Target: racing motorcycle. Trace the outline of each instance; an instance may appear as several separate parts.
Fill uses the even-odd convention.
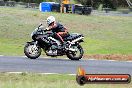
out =
[[[74,60],[78,60],[82,58],[84,52],[82,46],[79,44],[84,41],[83,40],[84,36],[82,34],[74,33],[68,35],[63,38],[65,42],[63,45],[61,44],[59,40],[58,40],[53,36],[56,34],[51,31],[53,30],[46,30],[46,28],[44,28],[43,24],[40,24],[31,34],[31,36],[33,40],[34,41],[28,42],[26,43],[24,48],[24,52],[27,57],[31,59],[35,59],[39,57],[41,54],[42,50],[47,54],[45,55],[49,56],[53,57],[66,55],[69,59]]]

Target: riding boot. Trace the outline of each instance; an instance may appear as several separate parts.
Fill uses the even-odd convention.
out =
[[[58,46],[58,49],[64,49],[65,47],[65,42],[60,41],[61,43],[62,44]]]

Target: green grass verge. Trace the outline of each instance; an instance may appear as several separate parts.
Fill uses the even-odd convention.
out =
[[[131,82],[130,84],[87,84],[83,86],[78,85],[76,82],[76,78],[75,76],[63,75],[65,74],[61,75],[45,75],[28,73],[16,74],[0,73],[0,88],[131,88],[132,86]]]
[[[58,21],[62,23],[67,27],[70,32],[76,32],[84,34],[85,38],[84,41],[85,41],[82,45],[85,51],[85,54],[132,54],[132,35],[131,37],[132,31],[132,17],[111,16],[87,16],[71,14],[51,13],[42,13],[37,10],[20,8],[15,8],[1,7],[0,10],[0,54],[7,55],[24,55],[23,53],[23,49],[24,45],[26,42],[31,40],[30,35],[30,34],[39,23],[40,21],[44,20],[50,15],[51,15],[55,16]]]

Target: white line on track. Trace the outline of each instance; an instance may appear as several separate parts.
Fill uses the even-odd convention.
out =
[[[67,74],[72,76],[73,75],[73,76],[76,75],[76,74]]]
[[[10,73],[10,74],[20,74],[25,72],[5,72],[5,73]],[[26,72],[25,73],[26,73]]]
[[[114,61],[112,62],[116,61],[116,62],[120,60],[99,60],[101,61]],[[85,60],[97,60],[99,59],[82,59]],[[39,57],[42,58],[51,58],[49,57],[45,57],[47,56],[43,57]],[[123,62],[132,62],[132,61],[120,61]],[[19,57],[27,57],[25,56],[16,56]],[[4,56],[5,55],[0,55],[0,57]],[[68,58],[63,58],[66,59]]]
[[[132,62],[132,61],[125,61],[128,62]]]
[[[44,56],[46,57],[39,57],[42,58],[50,58],[48,57]],[[24,57],[24,58],[28,56],[21,56],[19,57]]]
[[[103,59],[105,60],[99,60],[100,61],[119,61],[117,60],[107,60]],[[97,60],[99,59],[86,59],[89,60]]]
[[[53,75],[51,74],[56,75],[63,75],[59,73],[35,73],[35,74],[48,75]],[[3,72],[3,73],[16,74],[29,73],[27,72]],[[64,74],[67,75],[72,75],[70,76],[74,75],[73,76],[77,74]]]
[[[23,57],[27,57],[25,56],[20,56]]]
[[[60,74],[58,73],[37,73],[40,74],[48,75],[53,74]]]
[[[90,60],[98,60],[96,59],[87,59]]]
[[[104,61],[119,61],[117,60],[101,60]]]
[[[107,60],[104,59],[104,60],[98,60],[98,59],[85,59],[85,60],[91,60],[92,61],[92,60],[94,61],[94,60],[96,60],[96,61],[110,61],[110,62],[132,62],[132,60],[131,61]],[[84,60],[84,59],[83,59]]]
[[[0,56],[4,56],[5,55],[0,55]]]
[[[107,60],[110,61],[118,61],[116,60]]]

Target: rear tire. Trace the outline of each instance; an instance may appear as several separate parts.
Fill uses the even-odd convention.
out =
[[[31,59],[35,59],[39,57],[41,54],[41,48],[38,46],[37,45],[38,51],[36,55],[30,55],[28,51],[28,48],[32,45],[34,44],[31,44],[27,43],[24,48],[24,52],[27,57]]]
[[[77,60],[81,59],[84,53],[83,49],[81,45],[78,45],[76,46],[80,53],[80,55],[76,57],[72,54],[74,53],[70,51],[67,53],[67,57],[72,60]]]

